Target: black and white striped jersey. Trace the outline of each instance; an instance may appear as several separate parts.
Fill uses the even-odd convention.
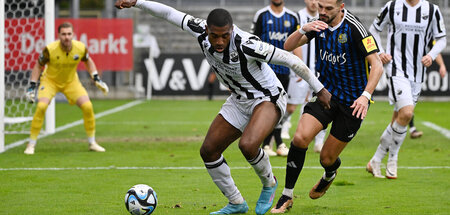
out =
[[[385,52],[392,55],[393,59],[385,68],[388,77],[397,76],[405,77],[412,81],[420,83],[423,82],[424,76],[426,69],[421,62],[422,57],[427,54],[427,44],[433,38],[437,39],[446,36],[446,32],[443,17],[438,6],[431,3],[425,0],[421,0],[414,6],[409,5],[405,0],[394,0],[387,3],[380,11],[373,23],[374,28],[381,32],[387,25],[388,31],[387,45]]]
[[[205,28],[206,24],[206,20],[195,18],[186,14],[181,25],[182,29],[192,34],[197,40],[207,61],[212,67],[216,73],[219,80],[224,86],[228,87],[230,91],[242,97],[250,99],[268,96],[274,96],[279,94],[282,86],[274,73],[267,63],[269,63],[275,52],[275,47],[267,43],[263,42],[257,37],[240,29],[234,25],[232,35],[229,46],[221,53],[215,52],[210,43]]]
[[[309,68],[313,71],[315,70],[315,42],[313,38],[310,42],[302,46],[302,59]],[[300,26],[304,26],[303,25],[316,20],[319,18],[319,14],[317,12],[316,16],[312,16],[308,13],[306,8],[303,9],[298,11],[299,20]],[[318,73],[314,75],[318,76]]]

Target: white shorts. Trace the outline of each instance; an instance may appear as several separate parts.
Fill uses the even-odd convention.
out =
[[[256,106],[264,101],[271,101],[271,98],[268,96],[260,98],[253,99],[249,99],[243,98],[238,99],[236,94],[231,94],[233,95],[229,96],[219,112],[223,116],[226,121],[236,128],[243,132],[248,123],[250,119],[254,109]],[[287,93],[283,90],[282,90],[277,100],[276,99],[276,104],[280,111],[281,115],[280,120],[282,119],[286,111],[287,97]]]
[[[312,90],[310,86],[306,81],[302,80],[299,82],[297,82],[298,78],[297,76],[293,77],[291,75],[288,92],[289,97],[288,100],[288,104],[295,104],[293,105],[305,104],[311,99],[313,90]]]
[[[411,105],[415,106],[417,102],[421,92],[421,88],[422,84],[411,81],[404,77],[393,76],[389,78],[388,84],[389,90],[389,101],[391,105],[394,105],[394,111],[398,111],[403,107]]]

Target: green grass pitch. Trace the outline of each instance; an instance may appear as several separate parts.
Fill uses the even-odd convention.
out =
[[[143,183],[152,186],[158,194],[158,205],[154,213],[167,215],[207,214],[224,206],[228,202],[210,178],[199,155],[199,149],[210,123],[218,112],[223,101],[184,101],[152,100],[119,112],[97,119],[97,141],[108,150],[104,153],[89,152],[82,124],[39,140],[34,156],[23,155],[25,144],[0,154],[0,214],[127,214],[124,204],[125,193],[133,185]],[[366,172],[364,167],[375,151],[381,134],[391,118],[393,108],[385,102],[377,102],[370,107],[368,115],[355,138],[341,154],[342,164],[337,178],[325,196],[317,200],[310,200],[308,192],[321,176],[323,171],[320,167],[319,156],[310,149],[307,153],[305,168],[301,174],[294,192],[295,196],[293,208],[288,214],[450,214],[450,140],[440,133],[422,124],[427,121],[450,130],[450,102],[420,102],[416,108],[415,125],[425,132],[421,139],[406,138],[399,155],[399,178],[395,180],[376,179]],[[234,142],[224,154],[236,183],[250,207],[248,214],[254,214],[254,209],[261,187],[259,180]],[[57,127],[81,119],[81,112],[77,107],[58,102],[56,106]],[[280,181],[275,202],[281,194],[284,183],[286,157],[271,157],[274,173]],[[96,114],[129,102],[125,100],[102,101],[93,101]],[[25,135],[7,135],[7,144],[28,137]],[[298,111],[292,121],[295,126],[298,119]],[[292,136],[296,126],[291,129]]]

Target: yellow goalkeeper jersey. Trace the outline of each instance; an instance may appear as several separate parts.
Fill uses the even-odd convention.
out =
[[[61,86],[71,82],[78,79],[77,71],[77,67],[80,61],[88,61],[89,55],[86,47],[81,41],[72,40],[72,48],[69,53],[65,51],[61,48],[60,41],[58,40],[47,45],[39,57],[38,61],[41,66],[45,66],[47,63],[47,66],[43,74],[47,78],[51,79],[54,83]]]

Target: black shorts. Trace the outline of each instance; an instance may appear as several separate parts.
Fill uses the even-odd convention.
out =
[[[289,73],[287,74],[285,74],[275,73],[277,77],[281,83],[285,91],[288,92],[289,85],[290,79]]]
[[[334,137],[341,141],[346,142],[350,142],[356,134],[360,127],[362,122],[362,120],[352,115],[353,109],[332,99],[331,102],[331,109],[326,110],[320,103],[318,99],[314,102],[308,102],[304,109],[304,113],[310,114],[320,121],[322,124],[324,129],[327,128],[328,124],[332,122],[332,126],[330,132]]]

